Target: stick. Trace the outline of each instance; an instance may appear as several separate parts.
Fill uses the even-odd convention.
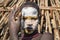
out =
[[[13,0],[4,0],[4,6],[5,8],[8,4],[8,3],[12,1]]]
[[[54,1],[55,0],[50,0],[52,6],[55,7],[56,5]]]
[[[40,7],[44,7],[44,0],[37,0],[41,3],[39,3],[39,7],[41,9]],[[43,20],[45,20],[43,18],[45,17],[43,16],[41,18],[40,30],[38,31],[42,31]],[[45,15],[44,14],[44,11],[43,9],[40,15]]]
[[[41,30],[40,26],[41,27],[39,23],[38,26],[38,32],[39,34]]]
[[[56,18],[58,22],[59,26],[58,27],[60,30],[60,19],[59,14],[56,10],[55,12]]]
[[[50,22],[49,11],[46,11],[45,15],[46,13],[46,19],[47,25],[49,29],[49,32],[52,33],[52,30]],[[47,8],[48,4],[48,0],[45,0],[45,5]]]
[[[46,21],[46,27],[45,31],[47,34],[48,31],[47,20]],[[45,14],[45,19],[46,17],[46,12]]]
[[[54,11],[53,13],[53,18],[52,23],[54,30],[54,40],[59,40],[59,32],[57,28],[55,16]]]

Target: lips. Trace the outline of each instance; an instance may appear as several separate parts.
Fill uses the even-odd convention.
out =
[[[27,27],[27,30],[32,30],[32,27]]]
[[[33,30],[31,29],[25,29],[25,31],[28,35],[29,34],[33,33]]]
[[[30,28],[25,29],[29,32],[34,31],[32,30],[34,29]]]

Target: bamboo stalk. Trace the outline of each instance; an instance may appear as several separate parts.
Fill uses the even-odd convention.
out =
[[[43,10],[55,10],[60,11],[60,7],[45,7],[41,6],[40,9]],[[3,11],[1,12],[5,11],[10,12],[12,9],[12,7],[6,7],[4,8],[0,7],[0,11]],[[21,7],[22,3],[25,3],[23,2],[19,3],[16,4],[19,4]],[[5,8],[6,8],[6,9],[5,10]]]
[[[58,29],[54,29],[54,40],[59,40],[59,33]]]
[[[60,7],[60,3],[59,0],[56,1],[57,0],[55,0],[56,4],[57,7]]]
[[[45,15],[46,13],[46,18],[47,22],[46,20],[47,24],[48,28],[49,28],[49,32],[52,33],[52,30],[50,22],[49,11],[46,11]],[[45,0],[45,6],[48,7],[48,0]]]
[[[0,34],[0,36],[3,35],[4,31],[4,27],[2,31]]]
[[[38,26],[38,33],[41,33],[41,27],[40,29],[41,25],[39,23]]]
[[[56,6],[55,1],[56,0],[50,0],[52,6],[55,7]]]
[[[42,11],[41,15],[42,13],[41,21],[41,28],[40,26],[41,30],[42,32],[42,30],[44,18],[44,10],[42,10]]]
[[[43,24],[44,18],[44,11],[42,8],[41,14],[42,15],[43,15],[42,17],[41,15],[41,23],[40,31],[42,31]],[[39,6],[39,7],[44,7],[45,3],[44,5],[44,0],[40,0],[39,3],[40,1]],[[41,8],[40,8],[40,9],[41,9]]]
[[[54,11],[53,13],[53,18],[52,22],[54,30],[54,40],[59,40],[59,32],[57,28],[55,16]]]
[[[59,14],[56,10],[55,12],[56,18],[58,22],[59,26],[58,24],[58,28],[60,28],[60,19]]]
[[[48,30],[47,19],[46,12],[45,12],[46,24],[45,31],[47,34]]]
[[[4,6],[5,8],[8,4],[9,3],[13,0],[4,0]]]
[[[4,19],[8,13],[4,13],[6,14],[1,18],[0,23],[1,25],[1,23]]]

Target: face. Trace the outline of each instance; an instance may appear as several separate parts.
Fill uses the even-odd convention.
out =
[[[22,10],[22,24],[24,25],[22,25],[25,30],[26,33],[33,33],[35,29],[36,31],[38,24],[38,13],[37,9],[36,9],[33,7],[24,7]]]

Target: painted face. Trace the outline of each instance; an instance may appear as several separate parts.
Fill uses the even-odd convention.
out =
[[[26,32],[27,33],[31,33],[35,30],[37,29],[38,23],[38,13],[37,9],[36,9],[33,7],[24,7],[22,10],[22,20],[21,21],[23,25],[22,25]]]

